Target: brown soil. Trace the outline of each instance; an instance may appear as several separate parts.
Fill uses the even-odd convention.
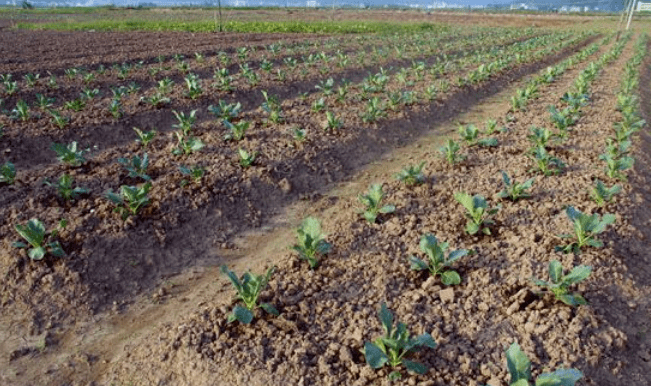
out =
[[[428,131],[433,121],[447,118],[506,86],[510,81],[541,68],[557,59],[551,56],[542,63],[534,63],[517,68],[500,79],[473,89],[453,89],[436,105],[407,114],[401,112],[393,113],[389,120],[371,126],[362,124],[355,109],[361,104],[351,102],[342,116],[345,122],[355,122],[348,127],[365,127],[369,130],[342,130],[331,135],[322,131],[320,117],[315,120],[309,112],[310,102],[289,101],[289,124],[257,127],[240,143],[225,145],[213,122],[205,122],[196,129],[210,150],[181,159],[169,158],[170,140],[161,135],[146,149],[151,159],[149,174],[156,183],[150,195],[153,202],[141,215],[124,222],[112,212],[113,206],[101,195],[108,190],[139,181],[128,176],[115,159],[140,153],[139,145],[133,143],[130,122],[122,123],[118,140],[121,146],[109,146],[110,139],[102,141],[107,150],[99,149],[86,164],[78,168],[54,164],[20,173],[18,184],[5,187],[2,234],[10,252],[3,256],[7,274],[3,289],[4,305],[22,311],[11,317],[13,331],[26,330],[32,335],[63,328],[88,313],[112,308],[118,311],[130,303],[135,296],[148,291],[164,277],[201,261],[214,264],[225,250],[232,248],[232,237],[242,231],[259,226],[277,213],[278,209],[298,198],[316,197],[326,184],[342,179],[396,145],[413,141],[419,133]],[[12,225],[35,217],[54,225],[63,217],[71,222],[59,235],[69,258],[65,263],[31,264],[23,253],[16,259],[15,251],[8,247],[16,235]],[[54,181],[64,172],[72,174],[78,184],[95,192],[72,203],[63,203],[52,189],[43,189],[42,180]],[[9,158],[20,169],[26,165],[19,151],[26,136],[39,134],[35,127],[29,130],[8,131],[5,139]],[[205,165],[208,171],[201,185],[178,186],[183,178],[176,170],[179,163]],[[261,151],[256,167],[242,171],[234,157],[238,146]],[[69,137],[38,137],[31,148],[42,148],[42,154],[34,154],[33,159],[45,156],[51,162],[53,155],[47,153],[50,141],[66,143],[79,137],[78,131],[73,131]],[[295,123],[311,131],[307,143],[297,144],[285,135],[279,137],[277,133],[289,131]],[[67,290],[57,290],[58,300],[52,300],[50,292],[63,285]],[[355,149],[364,149],[364,154],[351,157]],[[254,123],[263,120],[258,114],[251,117]],[[116,250],[120,251],[120,258],[111,258]],[[92,134],[92,128],[81,135]],[[403,134],[407,126],[410,136]],[[558,56],[570,54],[568,50]]]
[[[532,358],[536,373],[562,365],[579,367],[587,373],[589,384],[626,384],[621,375],[646,383],[644,344],[631,343],[639,324],[648,319],[648,274],[624,256],[646,256],[636,233],[648,217],[638,203],[648,192],[628,193],[646,178],[640,171],[646,161],[640,156],[626,193],[607,209],[618,214],[618,223],[606,234],[607,248],[574,258],[551,253],[556,234],[570,229],[561,207],[570,203],[587,212],[594,209],[583,193],[599,171],[594,169],[605,136],[614,119],[614,96],[630,46],[620,60],[606,69],[593,88],[593,100],[573,134],[573,142],[555,149],[572,166],[565,175],[537,180],[534,199],[502,207],[495,238],[471,238],[464,235],[462,213],[450,194],[459,190],[491,196],[500,189],[498,170],[505,169],[521,180],[525,175],[526,128],[531,124],[546,125],[546,105],[555,103],[579,71],[574,68],[555,83],[525,113],[517,113],[497,150],[472,150],[459,171],[444,166],[431,149],[412,144],[438,124],[455,117],[520,79],[569,54],[570,50],[543,62],[522,66],[474,89],[454,89],[427,109],[411,108],[351,138],[345,131],[295,149],[290,140],[257,133],[243,144],[252,149],[272,140],[292,154],[291,163],[277,162],[281,154],[264,151],[259,165],[240,174],[229,151],[218,150],[220,134],[204,123],[198,130],[219,159],[201,186],[151,192],[154,203],[140,216],[123,224],[103,198],[85,197],[71,205],[62,205],[51,190],[39,187],[43,176],[52,179],[65,170],[98,193],[135,181],[109,160],[140,152],[135,144],[104,150],[80,169],[42,165],[20,177],[20,186],[3,188],[1,200],[8,205],[1,233],[8,253],[1,253],[3,267],[10,267],[3,283],[3,326],[2,347],[11,361],[0,378],[9,384],[88,382],[94,380],[109,384],[213,384],[217,376],[232,380],[231,384],[367,384],[384,382],[386,372],[371,372],[359,351],[364,342],[380,333],[375,311],[382,300],[417,332],[432,332],[440,348],[420,356],[436,377],[407,378],[425,384],[473,384],[506,380],[502,348],[516,338]],[[410,190],[392,181],[384,186],[398,211],[369,227],[355,212],[354,193],[364,191],[368,182],[388,180],[394,171],[379,166],[372,176],[351,176],[361,167],[406,143],[411,156],[397,153],[402,166],[407,159],[427,160],[428,183]],[[281,309],[281,318],[258,318],[252,326],[224,325],[231,290],[213,267],[227,260],[241,270],[275,264],[279,268],[265,297]],[[453,246],[473,249],[478,253],[457,265],[465,281],[450,294],[434,280],[409,272],[405,256],[418,253],[418,237],[430,231]],[[63,216],[72,222],[60,236],[69,255],[65,265],[51,259],[38,266],[9,247],[14,238],[10,225],[27,220],[35,212],[50,222]],[[592,305],[571,310],[546,298],[536,298],[527,277],[544,275],[546,263],[556,257],[567,266],[581,263],[595,266],[592,278],[580,289]],[[308,211],[321,217],[334,249],[317,271],[309,271],[286,251],[293,237],[291,229]],[[149,167],[157,183],[178,185],[182,177],[172,175],[168,159],[159,158]],[[345,192],[320,199],[334,181],[347,181]],[[152,142],[152,154],[170,151],[165,138]],[[263,224],[274,232],[247,237],[246,232]],[[628,353],[640,353],[626,370],[620,370]],[[503,116],[508,107],[501,103],[489,116]],[[300,198],[307,200],[286,213],[281,209]],[[28,368],[36,362],[48,364],[31,376]],[[112,304],[113,309],[92,319],[87,316]],[[193,155],[183,163],[206,162]],[[118,358],[114,353],[126,344]]]
[[[100,32],[68,32],[12,30],[0,30],[0,40],[8,42],[23,42],[19,44],[4,44],[0,49],[0,74],[13,73],[20,75],[29,72],[41,72],[43,76],[48,71],[60,74],[62,69],[81,66],[92,67],[102,64],[108,67],[113,63],[132,62],[143,60],[150,62],[159,55],[169,56],[173,54],[194,55],[194,53],[213,54],[220,50],[232,50],[236,47],[245,46],[259,47],[282,41],[289,43],[317,37],[313,35],[289,34],[248,34],[226,33],[222,34],[198,33],[144,32],[122,33]],[[318,40],[328,38],[320,36]]]
[[[592,102],[574,131],[571,142],[554,149],[560,154],[566,154],[570,168],[562,176],[537,179],[534,200],[503,204],[493,238],[472,238],[461,233],[464,221],[461,210],[451,196],[455,190],[490,195],[501,190],[498,171],[504,169],[521,181],[526,175],[527,128],[532,124],[546,125],[546,107],[556,102],[578,71],[569,71],[524,113],[517,113],[508,133],[500,135],[500,151],[471,151],[462,173],[454,173],[429,151],[411,158],[428,161],[429,182],[410,190],[396,182],[386,182],[387,202],[397,205],[397,213],[387,216],[381,224],[369,226],[354,212],[354,198],[347,198],[332,208],[332,198],[318,204],[313,212],[320,213],[335,249],[316,271],[310,271],[290,253],[275,262],[280,266],[263,301],[271,301],[283,311],[279,319],[259,315],[253,326],[227,325],[228,302],[206,302],[197,313],[174,324],[162,324],[163,331],[127,346],[108,380],[139,383],[208,385],[221,378],[223,384],[386,384],[386,371],[371,371],[360,352],[364,342],[380,334],[379,323],[375,320],[378,303],[385,300],[416,333],[431,332],[439,344],[437,351],[419,356],[432,369],[426,377],[410,377],[408,384],[452,385],[484,383],[505,384],[507,378],[502,350],[517,340],[533,358],[535,373],[564,366],[574,366],[586,371],[586,384],[612,385],[643,384],[649,382],[645,350],[636,357],[629,355],[639,350],[640,328],[648,323],[649,304],[646,300],[651,276],[627,258],[635,256],[648,261],[645,250],[634,246],[646,238],[635,229],[635,217],[648,218],[629,193],[606,209],[617,214],[617,223],[604,237],[608,247],[602,250],[587,250],[579,256],[555,254],[552,247],[560,242],[554,235],[570,228],[561,208],[571,204],[588,213],[597,210],[584,193],[600,172],[594,168],[615,116],[614,93],[621,77],[620,67],[630,56],[630,51],[605,69],[592,88]],[[457,266],[465,281],[450,293],[433,279],[409,271],[406,256],[419,253],[418,238],[427,232],[451,243],[453,248],[470,248],[478,253]],[[595,268],[590,280],[579,288],[591,304],[574,310],[545,297],[537,297],[528,278],[545,276],[547,263],[556,258],[566,265],[589,264]],[[514,157],[523,159],[519,165],[512,162]]]

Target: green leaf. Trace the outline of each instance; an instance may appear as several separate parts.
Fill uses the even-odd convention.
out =
[[[409,261],[411,264],[410,268],[413,270],[419,271],[429,269],[429,267],[428,263],[414,256],[409,256]]]
[[[403,358],[402,363],[408,371],[416,373],[421,375],[426,373],[429,369],[424,365],[420,363],[411,361],[404,359]]]
[[[442,273],[441,276],[441,280],[444,285],[456,285],[460,284],[461,280],[461,279],[459,275],[456,271],[450,270],[452,271],[447,271]]]
[[[534,279],[533,281],[535,285],[543,287],[547,287],[551,286],[551,284],[545,281],[537,279]]]
[[[562,277],[562,270],[563,268],[560,262],[556,260],[553,261],[549,263],[549,274],[550,278],[553,283],[559,283]]]
[[[386,205],[380,209],[379,212],[383,214],[392,213],[394,212],[396,208],[395,207],[394,205]]]
[[[477,143],[479,146],[488,147],[493,147],[498,146],[499,143],[497,139],[495,138],[485,138],[477,141]]]
[[[28,256],[33,260],[41,260],[45,257],[46,251],[44,247],[38,247],[36,248],[30,249],[28,252]]]
[[[587,301],[580,295],[576,294],[565,294],[557,296],[558,300],[562,301],[564,303],[573,307],[580,305],[586,305]]]
[[[393,316],[386,306],[386,303],[383,302],[380,309],[379,314],[379,318],[388,336],[390,336],[392,333],[393,320]]]
[[[469,212],[473,213],[475,211],[475,207],[473,201],[473,197],[466,193],[462,192],[458,192],[454,194],[454,198]]]
[[[467,255],[469,251],[465,249],[459,249],[461,250],[457,250],[450,252],[447,261],[446,260],[446,265],[450,265],[450,264]]]
[[[376,369],[383,367],[389,360],[388,356],[378,347],[374,344],[369,342],[365,342],[364,352],[367,364],[373,368]]]
[[[229,270],[228,269],[226,265],[222,265],[221,268],[222,273],[226,274],[227,276],[230,280],[235,288],[236,288],[237,292],[241,292],[242,290],[242,285],[239,280],[239,279],[235,273]]]
[[[268,313],[274,315],[274,316],[278,316],[279,314],[278,310],[272,305],[268,303],[263,303],[259,305],[261,306],[260,307]]]
[[[511,185],[511,181],[508,175],[508,174],[503,171],[501,171],[502,176],[503,180],[504,183],[507,187]]]
[[[518,344],[515,341],[506,352],[508,369],[511,376],[511,384],[512,384],[520,380],[524,380],[528,381],[531,377],[531,363]]]
[[[532,178],[524,182],[521,186],[524,190],[529,189],[532,187],[535,180],[535,178]]]
[[[536,380],[535,386],[574,386],[577,381],[584,377],[581,371],[574,369],[559,369],[552,373],[545,373],[540,375]]]
[[[251,311],[244,307],[238,305],[236,306],[235,306],[233,310],[233,314],[237,320],[241,322],[241,323],[248,324],[253,320],[253,314]]]
[[[61,257],[65,256],[65,253],[62,248],[59,242],[57,241],[58,242],[53,242],[49,244],[50,252],[50,254],[57,257]]]
[[[585,244],[592,247],[596,248],[600,248],[604,245],[602,241],[597,239],[589,238],[591,239],[586,240]]]
[[[511,383],[510,386],[530,386],[530,382],[529,384],[528,380],[522,379],[519,380],[514,383]]]
[[[579,265],[581,266],[574,267],[572,271],[567,275],[563,277],[563,281],[569,284],[573,284],[578,283],[588,278],[592,270],[591,266]]]
[[[424,346],[432,349],[436,348],[437,344],[436,343],[430,334],[422,334],[413,339],[413,341],[416,345],[420,346]]]
[[[106,192],[105,195],[109,200],[115,204],[120,205],[124,203],[122,198],[120,196],[109,190],[109,191]]]
[[[320,240],[317,245],[316,248],[317,253],[322,254],[324,255],[329,253],[331,249],[331,244],[326,242],[322,240]]]
[[[12,245],[13,247],[18,248],[27,248],[28,246],[28,245],[22,242],[14,242]]]
[[[572,222],[574,222],[580,218],[580,216],[582,213],[578,211],[572,206],[568,206],[566,209],[566,213]]]
[[[466,232],[471,235],[474,235],[479,232],[479,227],[478,225],[471,222],[468,222],[466,228]]]
[[[363,214],[364,218],[370,223],[375,223],[375,222],[377,218],[377,214],[374,213],[370,211],[365,211]]]
[[[46,231],[43,223],[39,220],[34,218],[29,220],[25,226],[21,225],[15,225],[16,230],[30,245],[34,247],[38,247],[42,246],[45,236]]]

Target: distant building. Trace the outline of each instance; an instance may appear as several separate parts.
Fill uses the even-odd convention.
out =
[[[639,2],[637,11],[639,12],[646,11],[651,11],[651,3],[645,3]]]
[[[319,4],[318,3],[316,0],[307,0],[306,3],[306,7],[310,7],[314,8],[318,7]]]
[[[538,8],[537,6],[530,3],[522,3],[518,4],[512,4],[510,8],[512,10],[538,10]]]
[[[561,12],[582,12],[583,8],[578,6],[563,6],[558,10]]]

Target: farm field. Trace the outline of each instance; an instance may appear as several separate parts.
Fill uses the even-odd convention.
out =
[[[26,43],[0,46],[0,259],[1,281],[0,383],[10,385],[261,385],[511,385],[518,380],[509,369],[518,345],[532,364],[519,372],[528,380],[564,375],[566,384],[623,385],[651,383],[649,208],[648,122],[651,111],[651,38],[643,21],[632,31],[617,35],[615,18],[538,15],[476,15],[338,11],[336,28],[379,29],[392,24],[384,33],[307,32],[193,32],[125,31],[99,13],[81,13],[63,24],[46,24],[57,14],[19,13],[31,26],[0,22],[2,39]],[[424,349],[398,358],[376,340],[391,326],[402,321]],[[235,286],[246,270],[262,281],[259,298],[237,300]],[[231,11],[233,19],[258,22],[268,11]],[[333,14],[304,11],[305,21],[326,23]],[[183,21],[202,23],[201,12],[183,11]]]

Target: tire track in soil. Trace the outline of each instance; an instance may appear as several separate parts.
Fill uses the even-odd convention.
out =
[[[164,278],[182,272],[170,280],[175,282],[162,285],[155,299],[177,298],[160,307],[150,307],[147,300],[140,300],[123,314],[99,319],[99,325],[94,321],[77,325],[76,331],[59,338],[60,347],[84,347],[71,356],[62,350],[40,357],[27,359],[31,368],[42,368],[52,372],[52,379],[65,379],[69,377],[80,377],[95,380],[107,365],[104,361],[111,357],[116,348],[134,339],[133,334],[142,334],[142,329],[150,329],[152,323],[170,319],[172,313],[181,309],[183,314],[194,309],[196,298],[206,299],[214,295],[201,295],[206,292],[221,292],[230,290],[214,283],[217,271],[212,265],[225,259],[235,263],[238,271],[246,265],[263,265],[273,261],[266,256],[280,255],[286,247],[286,240],[293,239],[294,226],[309,208],[315,206],[328,207],[340,200],[339,193],[317,203],[309,202],[299,203],[293,213],[282,215],[270,221],[263,229],[262,234],[258,231],[242,232],[235,241],[242,248],[238,251],[211,251],[211,245],[198,248],[190,244],[177,244],[179,251],[195,248],[190,254],[194,262],[203,257],[208,267],[201,268],[199,263],[193,268],[178,267],[160,276]],[[396,122],[387,122],[382,125],[384,131],[390,131],[393,135],[383,140],[375,135],[367,139],[372,153],[363,159],[348,160],[348,171],[337,179],[345,185],[336,191],[348,191],[353,195],[361,190],[359,184],[348,182],[354,180],[350,176],[370,162],[382,158],[391,160],[394,166],[404,164],[403,158],[390,156],[403,151],[390,153],[398,146],[412,145],[420,149],[424,134],[435,144],[442,133],[436,129],[432,130],[432,125],[445,125],[462,114],[471,115],[481,111],[489,111],[491,117],[498,109],[491,100],[498,99],[497,104],[505,109],[503,98],[508,98],[516,88],[519,79],[563,58],[570,53],[564,53],[553,58],[521,68],[477,90],[465,90],[451,99],[456,105],[436,109],[425,117],[411,117],[409,138],[404,139],[404,126],[395,127]],[[270,201],[269,208],[287,205],[296,202],[297,194],[289,200],[277,197],[265,197]],[[178,235],[188,234],[195,224],[207,225],[207,218],[201,218],[189,227],[185,227]],[[374,179],[380,174],[386,176],[386,163],[374,166]],[[321,181],[313,181],[314,186],[324,193],[334,185],[323,186]],[[253,249],[260,252],[246,258],[246,262],[239,260]],[[81,374],[80,367],[83,361],[89,365]],[[40,367],[33,362],[42,359],[44,365]],[[347,149],[336,154],[344,155],[352,149]],[[305,192],[312,191],[310,186]],[[203,299],[196,304],[202,305]],[[421,145],[414,145],[415,141]]]

